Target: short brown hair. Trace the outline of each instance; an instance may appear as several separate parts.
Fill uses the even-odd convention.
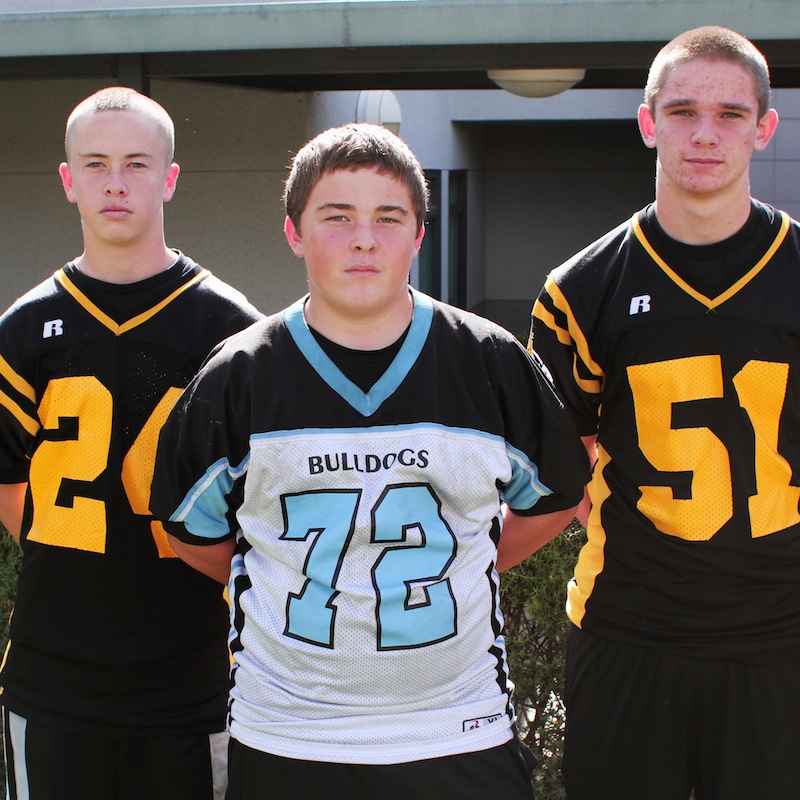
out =
[[[659,51],[651,65],[645,89],[644,100],[651,112],[655,114],[655,104],[658,93],[666,83],[673,68],[678,65],[697,59],[725,61],[739,64],[749,71],[752,77],[758,104],[758,118],[761,119],[768,109],[770,101],[770,80],[768,63],[762,53],[745,37],[727,28],[716,26],[704,26],[684,32],[673,39]]]
[[[323,175],[341,170],[376,169],[379,173],[392,175],[408,188],[412,203],[412,208],[419,226],[423,225],[428,206],[429,192],[422,168],[410,149],[401,139],[382,126],[365,123],[354,123],[324,131],[303,146],[293,158],[283,197],[287,215],[300,231],[300,219],[313,189]]]
[[[162,106],[150,98],[128,87],[113,86],[101,89],[77,105],[68,118],[65,133],[65,149],[68,162],[72,135],[76,122],[87,115],[105,111],[123,110],[132,111],[153,121],[157,126],[165,147],[168,165],[173,160],[175,147],[175,132],[173,120]]]

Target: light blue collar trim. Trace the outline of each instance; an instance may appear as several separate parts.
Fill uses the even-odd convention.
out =
[[[303,311],[308,294],[286,309],[285,319],[289,332],[303,355],[325,382],[362,415],[368,417],[375,413],[385,400],[397,390],[417,360],[427,339],[431,327],[433,315],[433,304],[431,298],[409,287],[414,305],[411,325],[404,342],[388,369],[366,394],[346,377],[323,350],[309,329]]]

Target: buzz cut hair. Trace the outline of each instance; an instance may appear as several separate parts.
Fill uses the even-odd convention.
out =
[[[157,127],[165,147],[166,164],[173,162],[175,149],[175,130],[173,121],[164,108],[155,101],[131,88],[115,86],[101,89],[77,105],[67,120],[64,140],[67,162],[70,157],[70,150],[76,123],[86,116],[106,111],[131,111],[151,120]]]
[[[658,52],[650,68],[644,94],[644,102],[654,115],[658,95],[676,66],[697,59],[712,61],[724,61],[741,65],[751,74],[758,105],[758,115],[759,121],[770,107],[770,79],[768,63],[756,46],[745,37],[732,30],[718,26],[703,26],[685,32],[675,37]]]
[[[377,169],[377,173],[391,175],[407,187],[418,226],[422,228],[428,208],[429,189],[422,169],[417,159],[404,141],[382,126],[366,123],[353,123],[323,131],[311,140],[298,151],[292,160],[289,175],[285,183],[283,199],[286,213],[296,228],[300,231],[300,218],[307,205],[311,193],[322,176],[341,170]]]

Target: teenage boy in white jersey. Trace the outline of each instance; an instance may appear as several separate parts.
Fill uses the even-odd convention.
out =
[[[188,561],[221,579],[231,571],[233,673],[230,707],[231,752],[229,800],[319,792],[330,798],[531,798],[531,769],[516,738],[498,600],[497,547],[500,531],[527,553],[547,542],[572,518],[587,475],[587,457],[546,376],[510,334],[488,321],[410,290],[408,274],[423,237],[427,190],[421,167],[403,141],[378,126],[351,125],[321,133],[297,153],[286,186],[286,237],[295,254],[306,261],[309,295],[220,348],[179,402],[161,439],[153,506],[180,540],[174,544]]]

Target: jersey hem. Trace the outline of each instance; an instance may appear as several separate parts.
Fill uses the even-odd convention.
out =
[[[462,734],[439,742],[424,741],[402,746],[392,743],[383,746],[342,743],[314,743],[306,746],[298,740],[292,740],[255,733],[233,720],[230,726],[230,735],[242,744],[255,750],[286,758],[319,762],[366,765],[383,765],[405,763],[426,759],[446,757],[484,750],[503,745],[514,736],[510,725],[500,726],[500,731],[493,730],[494,725],[484,729],[484,733],[470,733],[467,747]]]

